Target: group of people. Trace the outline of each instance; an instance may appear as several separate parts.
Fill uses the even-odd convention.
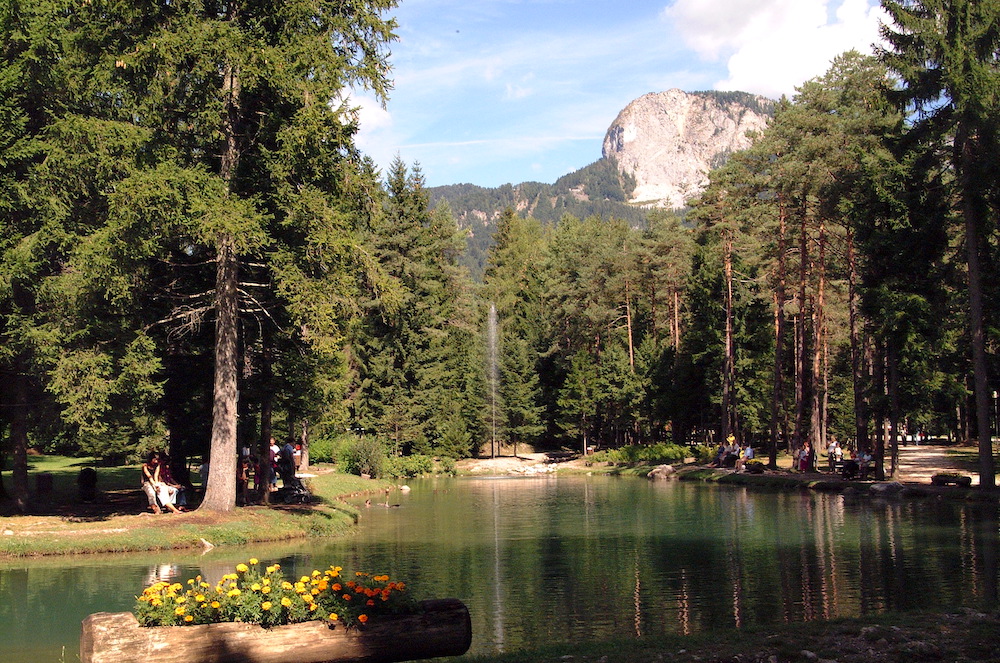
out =
[[[170,465],[169,458],[163,452],[151,452],[141,467],[141,487],[146,496],[151,510],[156,514],[162,513],[164,509],[172,513],[178,513],[185,509],[187,501],[188,486],[174,479]]]
[[[302,446],[288,442],[280,448],[272,437],[267,452],[259,457],[250,453],[250,447],[243,447],[236,468],[237,505],[251,504],[251,485],[262,501],[267,502],[269,494],[277,490],[279,476],[285,486],[292,486],[302,457]],[[148,500],[149,507],[155,515],[164,512],[177,513],[185,510],[193,486],[188,482],[176,480],[167,454],[155,450],[149,454],[141,467],[141,487]],[[207,460],[199,468],[202,488],[207,487],[210,465]]]
[[[726,444],[720,444],[713,460],[709,465],[715,467],[729,467],[733,468],[738,472],[743,471],[746,467],[747,462],[755,458],[755,452],[751,444],[742,445],[738,444],[734,435],[729,435],[726,440]]]
[[[828,464],[831,472],[841,471],[843,476],[850,479],[858,477],[866,478],[873,469],[873,461],[871,453],[866,451],[860,453],[852,448],[845,459],[845,451],[836,438],[832,437],[827,449]],[[734,435],[729,435],[724,444],[720,444],[709,467],[734,468],[737,472],[745,470],[748,462],[755,458],[755,451],[750,444],[742,445],[738,444]],[[815,472],[817,467],[816,451],[808,441],[792,452],[792,470],[800,472]]]
[[[237,465],[237,505],[244,505],[251,502],[251,483],[253,490],[265,503],[269,501],[270,493],[277,491],[277,481],[280,476],[283,486],[291,486],[295,480],[295,475],[301,462],[302,448],[300,444],[294,444],[290,441],[279,447],[273,436],[269,442],[266,454],[259,457],[251,453],[250,447],[244,446],[241,451],[240,459]]]

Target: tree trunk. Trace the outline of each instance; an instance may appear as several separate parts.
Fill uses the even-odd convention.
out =
[[[625,279],[625,295],[626,317],[628,341],[629,363],[633,373],[635,368],[634,345],[632,319],[630,296],[630,284],[628,278]]]
[[[784,390],[783,377],[785,322],[785,297],[786,273],[785,250],[787,216],[783,201],[779,193],[779,232],[777,250],[777,280],[774,296],[774,312],[775,346],[771,416],[771,427],[769,457],[769,467],[776,468],[779,433],[781,427],[783,394]]]
[[[893,479],[897,478],[898,472],[900,407],[899,384],[899,355],[895,339],[890,339],[887,343],[888,378],[887,382],[889,399],[890,442],[890,460],[888,476]]]
[[[13,398],[10,421],[10,435],[12,455],[11,492],[17,510],[21,513],[27,513],[31,496],[28,474],[27,452],[28,448],[29,379],[25,360],[21,354],[14,362],[14,369],[11,374]]]
[[[996,487],[990,419],[991,410],[984,326],[984,309],[982,283],[980,223],[976,197],[983,195],[976,190],[971,171],[975,160],[975,142],[964,125],[960,125],[955,148],[960,151],[962,202],[965,225],[970,305],[970,329],[972,340],[972,356],[977,428],[980,488],[989,489]]]
[[[223,231],[217,238],[217,261],[215,306],[216,310],[215,367],[211,456],[209,483],[201,508],[214,511],[232,511],[236,505],[236,485],[238,390],[237,379],[238,347],[238,261],[233,234]],[[222,130],[226,143],[220,165],[220,176],[230,186],[240,157],[236,132],[240,114],[240,77],[237,67],[230,63],[225,66],[223,81],[226,109]],[[234,1],[229,8],[229,21],[235,20],[238,5]]]
[[[238,321],[237,264],[233,237],[227,233],[219,237],[216,289],[215,372],[210,472],[208,485],[201,509],[216,511],[229,511],[235,508],[237,446],[237,409],[238,405],[237,386],[237,333]]]
[[[868,420],[865,393],[865,382],[862,375],[862,350],[860,336],[858,328],[858,307],[857,284],[858,277],[853,232],[849,228],[847,239],[849,294],[849,318],[851,362],[855,426],[855,444],[858,452],[870,449],[867,425]]]
[[[725,341],[722,386],[721,439],[726,440],[733,430],[734,413],[733,392],[734,369],[733,308],[732,265],[732,240],[731,235],[727,233],[724,239],[725,317]]]
[[[811,381],[812,387],[810,437],[812,447],[818,455],[819,449],[825,449],[824,424],[825,414],[823,403],[825,396],[823,388],[823,352],[825,333],[825,220],[821,218],[818,238],[819,254],[817,266],[818,280],[816,304],[812,313],[813,326],[811,374]]]

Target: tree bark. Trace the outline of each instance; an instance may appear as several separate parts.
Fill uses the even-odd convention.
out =
[[[858,276],[853,231],[849,229],[847,239],[849,292],[849,319],[851,363],[855,425],[855,444],[858,452],[871,449],[867,425],[868,419],[865,395],[865,382],[862,375],[862,350],[858,324],[858,301],[857,288]]]
[[[955,148],[959,153],[962,202],[965,225],[970,305],[970,328],[972,340],[972,356],[976,412],[980,484],[980,488],[989,489],[996,487],[990,419],[991,410],[984,326],[981,256],[982,245],[979,216],[976,197],[982,194],[977,191],[972,173],[975,161],[975,142],[964,125],[960,125]]]
[[[236,254],[235,239],[231,232],[222,231],[217,238],[217,261],[215,302],[216,316],[214,401],[209,484],[200,509],[227,512],[236,507],[236,483],[238,396],[237,374],[238,352],[238,258]],[[227,63],[223,77],[223,90],[226,103],[226,111],[222,124],[225,146],[220,165],[220,175],[230,188],[240,156],[236,128],[239,122],[241,85],[239,71],[235,65]],[[228,20],[236,20],[237,3],[233,2],[229,8]]]
[[[216,511],[232,511],[235,507],[237,444],[237,409],[238,405],[237,384],[237,335],[238,317],[237,264],[233,236],[224,233],[219,238],[216,287],[215,372],[210,472],[208,485],[201,509]]]
[[[776,468],[779,433],[781,429],[783,393],[784,389],[783,372],[785,324],[785,303],[786,269],[785,252],[787,215],[783,200],[779,195],[779,210],[778,214],[779,228],[777,251],[777,280],[774,295],[774,307],[775,347],[771,417],[771,429],[769,455],[769,467]]]
[[[725,318],[725,342],[722,383],[721,437],[724,442],[733,431],[734,413],[733,393],[734,371],[733,307],[732,266],[732,237],[727,232],[724,238]]]
[[[10,435],[12,455],[11,486],[11,495],[18,511],[25,514],[28,510],[31,496],[28,475],[27,453],[28,445],[29,378],[24,358],[21,354],[15,361],[11,379],[13,396],[10,421]]]

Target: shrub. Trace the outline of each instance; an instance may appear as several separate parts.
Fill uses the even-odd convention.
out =
[[[433,473],[434,469],[433,459],[429,456],[421,454],[415,454],[407,456],[395,456],[387,459],[383,472],[383,476],[399,478],[410,478]]]
[[[718,447],[711,447],[706,444],[699,444],[691,447],[692,456],[693,455],[699,464],[706,465],[714,460],[715,460],[715,455],[718,450]]]
[[[689,449],[673,444],[658,443],[653,445],[629,445],[616,449],[612,449],[595,453],[592,458],[595,462],[607,461],[612,463],[629,465],[643,463],[652,464],[661,464],[681,462],[689,455]]]
[[[455,459],[450,457],[442,457],[438,464],[438,472],[452,476],[457,475],[457,464]]]
[[[345,444],[339,453],[337,460],[344,472],[359,475],[367,475],[373,477],[381,477],[384,473],[384,467],[387,459],[384,444],[377,438],[373,436],[363,436]]]
[[[322,437],[310,441],[308,450],[310,463],[331,463],[335,462],[335,457],[334,453],[335,445],[335,440],[331,437]]]

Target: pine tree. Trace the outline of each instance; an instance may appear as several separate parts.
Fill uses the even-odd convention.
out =
[[[999,146],[997,120],[1000,109],[1000,3],[995,0],[884,0],[883,5],[894,23],[883,27],[882,33],[890,47],[880,53],[884,62],[898,75],[902,84],[896,96],[901,106],[916,117],[910,132],[911,138],[947,156],[948,163],[955,171],[956,210],[963,220],[967,258],[969,311],[979,456],[980,485],[987,489],[996,486],[990,423],[990,383],[986,350],[984,271],[986,229],[996,223],[997,211],[990,194],[997,190],[997,174],[992,160]]]

